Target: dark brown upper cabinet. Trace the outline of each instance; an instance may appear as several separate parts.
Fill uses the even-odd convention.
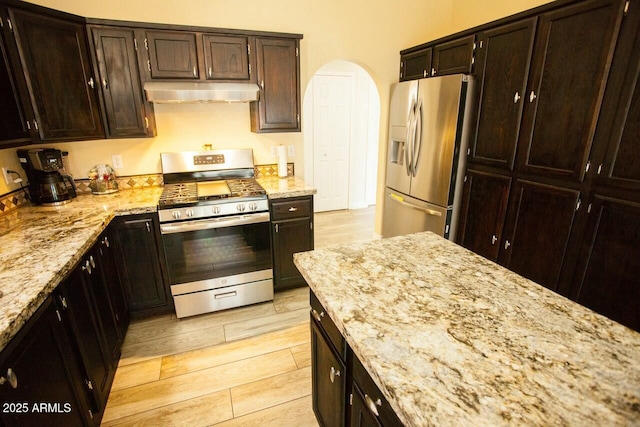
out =
[[[432,57],[432,48],[426,48],[417,51],[401,54],[400,73],[400,81],[404,81],[430,77]]]
[[[14,40],[8,24],[8,10],[0,8],[0,93],[3,93],[0,97],[0,147],[7,147],[31,142],[31,136],[29,119],[25,113],[24,105],[20,93],[19,84],[23,85],[24,91],[26,91],[26,84],[20,67]]]
[[[203,34],[204,60],[206,74],[206,78],[210,80],[251,80],[251,72],[249,59],[250,52],[249,37],[241,36],[231,36]]]
[[[98,105],[97,82],[93,75],[84,25],[81,23],[19,9],[10,9],[10,16],[28,89],[36,120],[34,124],[41,140],[73,140],[103,138],[104,134]]]
[[[143,137],[154,135],[154,128],[149,126],[148,111],[151,107],[145,104],[142,91],[136,53],[136,41],[133,29],[106,27],[90,27],[92,38],[97,70],[103,99],[103,108],[107,137],[112,138]]]
[[[591,0],[582,2],[540,15],[527,91],[523,96],[525,103],[521,131],[519,136],[517,161],[519,169],[526,172],[569,179],[573,181],[582,181],[586,169],[611,59],[611,53],[616,40],[623,14],[623,2],[616,0]]]
[[[151,30],[146,30],[146,44],[149,55],[149,61],[148,66],[152,79],[199,79],[199,67],[197,51],[196,34],[192,32],[179,31]]]
[[[481,32],[478,36],[476,59],[477,90],[474,95],[476,107],[474,110],[475,116],[472,121],[476,133],[471,135],[469,160],[475,162],[512,170],[520,126],[528,75],[535,30],[536,17]]]
[[[433,53],[431,69],[431,77],[443,75],[455,74],[460,73],[467,74],[471,73],[473,66],[474,60],[475,38],[474,34],[462,38],[443,43],[438,44],[433,47]]]
[[[518,180],[514,184],[507,214],[498,262],[509,269],[550,289],[556,290],[559,284],[576,215],[579,209],[583,209],[579,191],[575,190],[527,181]]]
[[[508,203],[512,178],[506,176],[469,170],[466,174],[461,207],[461,217],[459,225],[458,243],[467,248],[493,261],[497,261],[501,243],[505,217]]]
[[[594,143],[594,151],[599,150],[601,156],[595,155],[592,169],[596,176],[596,182],[599,187],[603,186],[609,189],[624,190],[626,195],[636,201],[640,201],[640,120],[640,8],[636,7],[629,10],[623,21],[613,61]]]
[[[251,131],[256,132],[285,132],[300,131],[300,102],[299,79],[299,40],[293,39],[256,37],[256,54],[257,82],[260,87],[259,100],[250,104],[251,116]]]

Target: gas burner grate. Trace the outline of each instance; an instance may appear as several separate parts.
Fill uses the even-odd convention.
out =
[[[167,205],[189,203],[194,203],[198,201],[197,192],[197,188],[195,183],[190,182],[188,183],[182,183],[170,184],[165,186],[159,200],[159,206]]]
[[[232,196],[235,197],[262,196],[266,194],[266,191],[259,185],[255,179],[247,178],[243,179],[230,179],[226,181]]]

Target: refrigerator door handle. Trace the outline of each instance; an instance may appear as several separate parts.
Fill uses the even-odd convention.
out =
[[[388,193],[388,197],[398,203],[404,206],[408,207],[425,212],[427,214],[433,216],[441,217],[442,213],[438,211],[426,208],[409,203],[405,201],[402,197],[397,195],[393,193]]]
[[[423,112],[422,103],[422,99],[420,98],[417,103],[414,116],[413,146],[412,153],[413,157],[412,162],[412,174],[414,178],[417,174],[418,160],[419,160],[422,142],[422,125],[423,117],[422,119]]]
[[[411,138],[412,134],[412,129],[414,118],[414,109],[415,103],[412,103],[409,112],[407,127],[407,134],[405,140],[405,161],[407,176],[411,176],[413,168],[412,167],[412,161],[413,157],[412,148],[412,142]]]

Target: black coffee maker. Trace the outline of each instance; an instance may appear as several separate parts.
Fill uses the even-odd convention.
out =
[[[63,152],[57,149],[49,148],[35,148],[31,149],[21,149],[17,150],[17,154],[22,167],[25,171],[29,182],[29,190],[30,198],[33,203],[38,204],[54,206],[68,203],[70,199],[76,197],[76,186],[72,177],[64,172],[63,157]]]

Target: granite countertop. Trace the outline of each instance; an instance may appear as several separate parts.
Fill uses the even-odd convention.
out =
[[[59,207],[49,207],[26,205],[0,217],[0,292],[0,351],[7,344],[95,242],[114,216],[153,212],[157,211],[157,202],[162,191],[161,186],[142,189],[126,190],[106,195],[80,195],[69,203]]]
[[[273,199],[293,197],[304,196],[316,194],[316,189],[306,184],[300,177],[291,176],[286,178],[270,177],[258,178],[257,181],[266,191],[269,198]]]
[[[155,212],[163,187],[147,187],[140,189],[124,190],[116,193],[104,195],[81,194],[69,203],[59,207],[47,207],[27,205],[0,216],[0,302],[0,350],[2,350],[96,241],[114,216]],[[262,178],[258,180],[271,199],[315,194],[315,189],[306,185],[302,179],[295,177],[280,179],[276,178]]]
[[[606,318],[432,233],[420,233],[363,243],[327,248],[294,255],[295,263],[328,313],[403,422],[408,426],[443,425],[486,426],[505,425],[640,425],[640,334]]]

